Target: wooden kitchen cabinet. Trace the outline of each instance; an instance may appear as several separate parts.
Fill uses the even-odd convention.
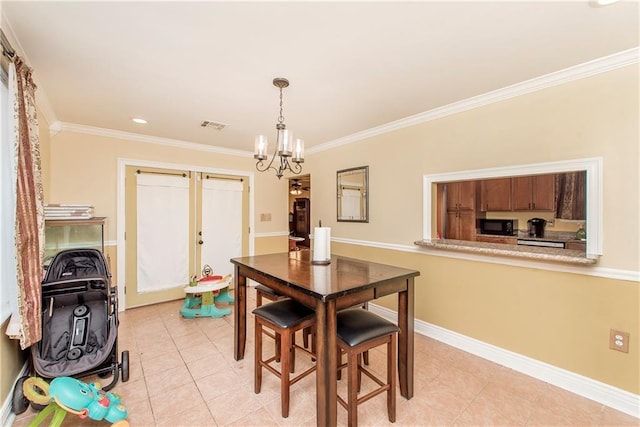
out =
[[[447,210],[454,210],[458,209],[465,210],[475,210],[476,181],[461,181],[459,182],[446,183],[446,204]]]
[[[475,213],[476,199],[476,181],[461,181],[446,184],[445,199],[446,213],[444,231],[444,238],[462,240],[475,240],[476,228],[476,217]]]
[[[547,175],[526,176],[516,177],[512,178],[512,193],[511,197],[514,211],[555,211],[555,174],[545,174]]]
[[[510,244],[513,245],[517,244],[517,237],[495,236],[478,235],[480,236],[476,236],[476,241],[488,243]]]
[[[512,210],[511,197],[511,178],[498,178],[496,179],[486,179],[480,181],[480,203],[479,210],[483,212],[492,211],[508,211]]]
[[[476,240],[475,211],[466,210],[447,211],[446,221],[445,238],[450,239],[472,241]]]

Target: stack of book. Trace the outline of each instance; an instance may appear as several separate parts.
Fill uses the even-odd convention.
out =
[[[80,219],[89,219],[93,217],[93,206],[85,205],[52,204],[48,204],[44,206],[44,215],[46,220],[57,220]]]

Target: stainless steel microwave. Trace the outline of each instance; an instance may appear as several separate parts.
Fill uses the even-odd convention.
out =
[[[516,235],[518,230],[518,219],[479,219],[478,229],[480,234],[498,235],[511,236]]]

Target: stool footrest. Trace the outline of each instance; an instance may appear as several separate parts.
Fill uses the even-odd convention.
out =
[[[261,391],[262,379],[262,367],[272,373],[280,379],[281,405],[281,413],[283,418],[287,418],[289,414],[290,394],[290,387],[316,370],[315,364],[293,377],[291,376],[295,371],[296,350],[300,350],[313,357],[313,353],[295,342],[296,333],[305,329],[314,327],[315,321],[315,312],[309,308],[288,298],[284,298],[268,304],[260,306],[253,310],[255,325],[254,376],[254,391],[257,395]],[[275,355],[264,360],[262,351],[264,335],[274,338],[276,342]],[[273,363],[279,359],[280,363],[280,370]],[[259,297],[263,296],[258,289],[257,296]]]

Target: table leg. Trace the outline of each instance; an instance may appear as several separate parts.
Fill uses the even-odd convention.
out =
[[[412,399],[414,391],[414,279],[410,277],[407,281],[407,290],[398,293],[398,325],[400,329],[398,341],[398,371],[401,395],[407,399]]]
[[[246,284],[247,280],[246,276],[242,275],[238,266],[235,266],[235,293],[236,293],[234,301],[234,356],[235,360],[240,360],[244,358],[246,339]]]
[[[331,300],[326,302],[319,301],[316,307],[316,363],[317,425],[323,427],[337,426],[337,356],[336,327],[336,300]]]

